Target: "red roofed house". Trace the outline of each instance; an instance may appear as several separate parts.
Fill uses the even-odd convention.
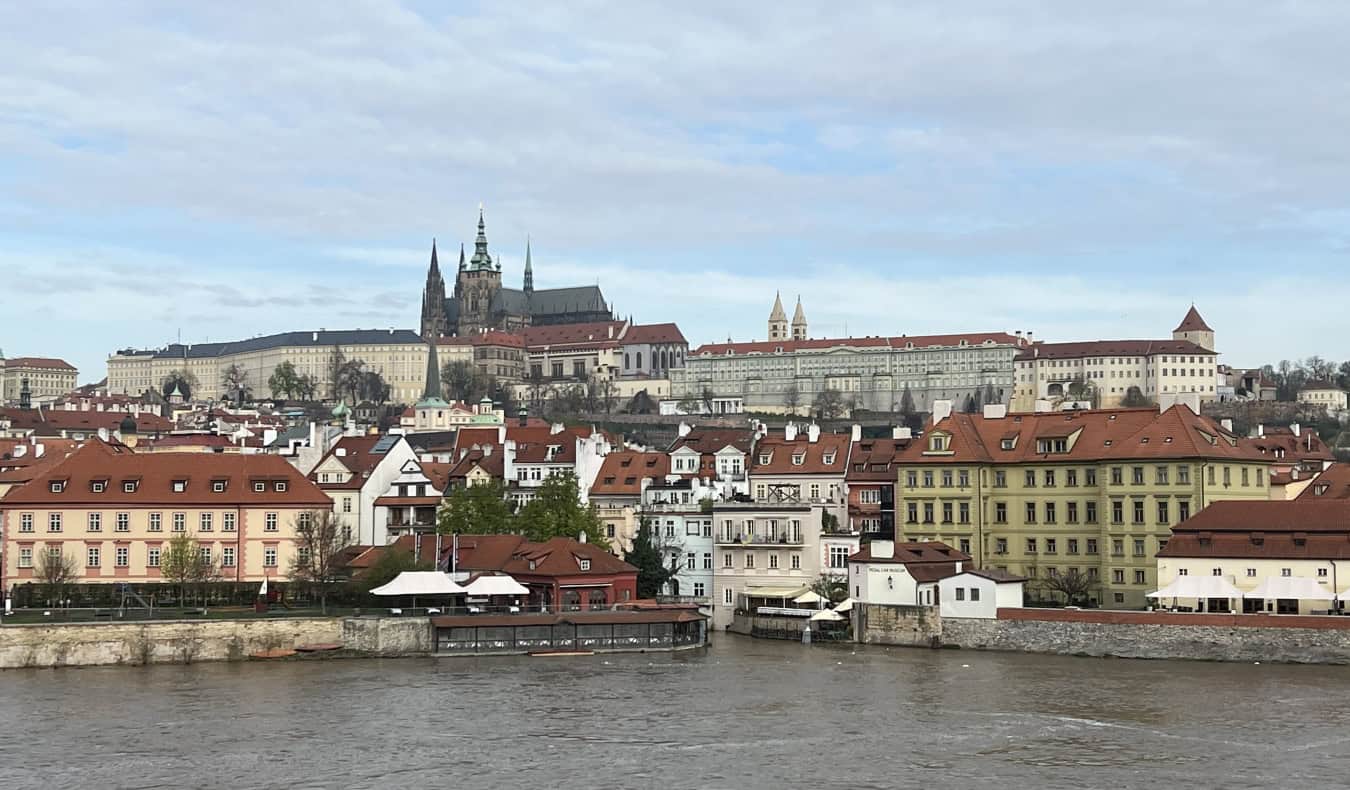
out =
[[[938,602],[938,580],[966,571],[972,565],[970,556],[941,542],[898,542],[887,540],[873,540],[847,559],[849,594],[857,604],[873,604],[919,606],[931,606]]]
[[[192,533],[203,552],[209,551],[225,582],[285,578],[295,555],[295,523],[306,512],[331,508],[330,498],[280,457],[271,455],[136,453],[130,448],[94,440],[41,471],[28,482],[9,491],[0,502],[0,525],[4,538],[4,584],[33,581],[41,552],[62,552],[76,561],[80,582],[157,582],[162,549],[175,534]]]
[[[77,382],[78,369],[63,360],[51,358],[25,357],[6,359],[0,356],[0,403],[19,401],[22,384],[26,379],[31,399],[34,403],[49,402],[74,390]]]
[[[407,464],[417,462],[416,455],[404,435],[369,435],[343,437],[333,444],[310,473],[309,478],[333,499],[335,515],[350,532],[350,542],[371,545],[383,545],[389,542],[387,519],[376,519],[376,499],[386,495],[394,481],[402,475]]]
[[[591,485],[588,498],[605,527],[606,533],[604,537],[613,551],[620,553],[630,550],[637,529],[643,490],[653,484],[664,483],[670,471],[670,457],[663,453],[616,450],[605,456],[597,475]]]

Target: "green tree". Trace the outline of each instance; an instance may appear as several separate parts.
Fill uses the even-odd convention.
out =
[[[449,494],[440,506],[437,519],[438,531],[442,534],[506,534],[515,532],[516,527],[512,504],[507,498],[504,483],[494,479],[482,484],[458,487]]]
[[[496,383],[492,376],[485,373],[476,365],[468,361],[459,360],[446,363],[442,368],[441,377],[444,396],[451,401],[458,400],[470,405],[478,403],[483,397],[491,394],[496,387]]]
[[[1066,605],[1087,605],[1092,591],[1098,588],[1099,584],[1096,580],[1076,569],[1069,569],[1067,572],[1044,576],[1038,580],[1037,585],[1043,592],[1053,595],[1063,595]]]
[[[353,405],[360,400],[365,383],[363,367],[364,363],[358,359],[344,361],[337,369],[334,381],[334,392],[336,398],[344,400],[350,399]]]
[[[222,373],[222,382],[226,396],[236,396],[241,404],[251,392],[251,387],[248,382],[248,373],[239,363],[231,363]]]
[[[534,541],[544,541],[554,537],[566,537],[577,539],[584,533],[590,541],[603,545],[602,525],[593,508],[580,503],[578,480],[572,472],[560,472],[549,476],[535,491],[535,496],[520,511],[516,518],[517,532]]]
[[[678,574],[678,565],[672,568],[665,565],[664,560],[666,552],[660,541],[658,531],[654,529],[648,518],[642,517],[630,550],[624,553],[624,561],[638,569],[637,586],[637,596],[641,599],[654,598],[661,594],[666,584]]]
[[[299,377],[292,362],[285,361],[276,366],[268,381],[268,386],[274,398],[284,395],[288,398],[294,397],[299,391],[300,387]]]
[[[173,369],[161,380],[161,392],[166,398],[175,387],[185,390],[185,399],[190,399],[192,394],[197,389],[198,383],[197,377],[189,371],[181,369]]]
[[[360,400],[383,404],[388,402],[391,391],[391,387],[385,381],[380,373],[375,371],[365,370],[362,374],[359,390]]]
[[[331,588],[342,579],[344,566],[340,552],[347,546],[346,533],[336,515],[330,510],[312,510],[299,513],[294,522],[296,553],[291,562],[291,579],[309,585],[317,592],[321,605],[321,611],[326,614],[327,597]]]
[[[1132,386],[1127,389],[1126,394],[1122,400],[1121,405],[1126,408],[1150,408],[1156,405],[1153,400],[1144,395],[1138,386]]]
[[[295,393],[298,397],[307,401],[311,401],[315,399],[319,388],[317,380],[312,376],[308,374],[303,374],[297,378]]]
[[[840,575],[823,573],[811,584],[811,590],[828,601],[831,605],[840,603],[848,597],[848,588],[846,576]]]

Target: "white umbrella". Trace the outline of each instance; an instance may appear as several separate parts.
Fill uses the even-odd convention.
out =
[[[371,594],[383,596],[412,595],[443,595],[463,593],[465,589],[451,579],[448,574],[437,571],[403,571],[391,582],[371,590]]]
[[[1243,593],[1221,576],[1187,576],[1177,576],[1172,583],[1156,591],[1147,593],[1146,598],[1186,598],[1205,599],[1209,598],[1230,599],[1239,599],[1243,597]]]
[[[266,598],[268,591],[268,581],[266,575],[260,586],[258,597],[262,598]]]
[[[1273,600],[1278,599],[1316,600],[1334,600],[1336,596],[1313,579],[1301,577],[1268,576],[1253,590],[1244,594],[1247,599]]]
[[[501,576],[480,576],[464,588],[468,595],[475,597],[508,596],[529,595],[529,590],[511,577],[503,575]]]
[[[808,618],[812,621],[841,621],[845,619],[842,615],[835,611],[830,609],[823,609]]]
[[[834,607],[834,611],[839,612],[850,612],[854,605],[854,599],[849,597]]]
[[[792,599],[793,603],[806,604],[818,604],[826,599],[811,590],[810,589]]]

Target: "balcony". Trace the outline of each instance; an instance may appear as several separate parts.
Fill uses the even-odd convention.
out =
[[[747,534],[735,534],[729,539],[724,535],[719,536],[716,541],[719,545],[743,545],[758,546],[787,545],[802,545],[802,540],[799,535],[795,539],[787,535],[762,535],[753,533]]]

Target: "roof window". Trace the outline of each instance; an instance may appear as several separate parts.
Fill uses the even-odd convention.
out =
[[[176,479],[171,482],[171,490],[175,493],[183,493],[186,491],[187,481],[184,479]]]

